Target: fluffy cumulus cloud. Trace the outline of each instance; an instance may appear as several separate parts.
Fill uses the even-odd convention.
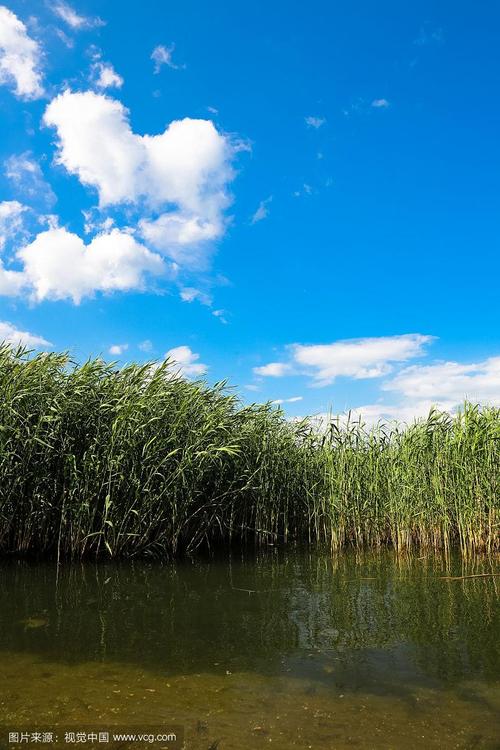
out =
[[[19,284],[37,301],[46,299],[55,300],[71,298],[76,305],[86,296],[90,296],[96,291],[108,292],[143,289],[148,275],[159,275],[165,272],[164,261],[135,240],[130,234],[116,229],[97,235],[87,246],[79,236],[61,228],[55,227],[38,234],[34,241],[19,250],[16,257],[23,263],[23,270],[18,273]]]
[[[293,372],[311,375],[314,385],[323,386],[331,384],[339,376],[349,377],[357,379],[377,378],[387,374],[392,370],[394,363],[400,363],[421,355],[425,344],[431,342],[433,337],[420,334],[406,334],[397,336],[358,339],[339,341],[329,344],[306,345],[302,344],[294,344],[288,347],[291,354],[290,362],[275,362],[253,369],[257,375],[279,377]]]
[[[93,18],[84,16],[80,14],[71,6],[67,3],[60,1],[52,4],[51,8],[53,12],[73,30],[76,31],[98,27],[104,25],[104,21],[97,17]]]
[[[174,364],[174,369],[184,377],[189,378],[194,378],[199,377],[206,373],[208,366],[198,361],[201,355],[192,351],[189,346],[184,345],[172,348],[165,355],[165,360],[169,360]]]
[[[57,218],[46,214],[57,198],[45,181],[39,164],[29,152],[9,157],[5,163],[5,172],[16,196],[32,207],[44,208],[37,220],[48,225],[48,229],[37,234],[22,233],[16,238],[18,250],[0,262],[0,294],[9,296],[28,295],[33,301],[70,299],[76,304],[93,293],[145,289],[149,277],[178,273],[180,269],[205,269],[214,241],[224,233],[226,226],[225,210],[230,204],[229,184],[234,176],[232,160],[239,146],[217,130],[211,121],[187,118],[172,122],[159,135],[137,135],[130,128],[128,111],[119,101],[94,91],[79,93],[64,91],[45,108],[44,124],[56,130],[56,162],[97,193],[99,206],[85,212],[85,232],[94,236],[85,243],[78,235],[58,226]],[[12,200],[0,204],[0,248],[21,229],[25,207],[20,201]],[[94,57],[103,86],[120,85],[115,72],[100,61],[98,52]],[[212,301],[207,294],[187,285],[181,288],[181,298],[188,302],[196,300],[210,306]],[[168,256],[173,262],[167,263],[162,256]]]
[[[273,362],[267,364],[263,366],[254,367],[253,370],[254,374],[263,377],[281,377],[289,373],[292,369],[290,364],[281,362]]]
[[[123,354],[128,348],[128,343],[123,343],[125,344],[114,344],[109,347],[109,353],[114,356],[119,356]]]
[[[0,6],[0,84],[6,84],[14,87],[14,93],[19,97],[25,99],[35,99],[41,97],[43,93],[41,66],[42,56],[40,48],[37,42],[29,36],[25,25],[14,13],[4,6]]]
[[[20,330],[10,323],[5,321],[0,321],[0,342],[9,344],[13,346],[25,346],[31,348],[38,348],[51,346],[50,342],[49,342],[42,337],[29,332]]]
[[[231,161],[235,148],[227,137],[219,133],[211,121],[187,118],[172,122],[159,135],[137,135],[130,128],[128,111],[119,101],[94,92],[77,93],[66,91],[54,99],[47,108],[44,117],[45,124],[56,129],[58,141],[57,161],[84,184],[97,190],[101,209],[111,206],[135,206],[141,211],[140,232],[149,245],[168,255],[178,262],[196,260],[198,255],[193,250],[221,236],[225,227],[223,212],[230,203],[228,184],[234,177]]]

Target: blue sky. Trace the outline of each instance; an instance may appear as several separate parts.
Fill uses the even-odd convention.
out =
[[[0,337],[42,348],[67,349],[78,359],[97,354],[124,362],[173,356],[187,377],[227,378],[247,400],[281,401],[289,416],[359,408],[367,418],[412,418],[436,404],[453,411],[464,397],[500,405],[500,342],[498,305],[500,165],[499,131],[500,11],[495,3],[284,2],[241,4],[191,2],[41,2],[18,0],[0,8]]]

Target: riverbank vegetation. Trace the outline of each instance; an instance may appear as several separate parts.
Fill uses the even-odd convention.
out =
[[[460,545],[464,552],[500,549],[500,409],[466,404],[456,417],[432,411],[427,419],[409,426],[381,425],[369,430],[358,422],[334,420],[321,431],[311,420],[290,423],[280,410],[268,404],[245,406],[224,383],[213,386],[182,379],[170,364],[118,367],[96,359],[77,366],[61,353],[33,355],[3,346],[0,350],[0,552],[66,557],[101,556],[169,556],[222,544],[305,542],[335,547],[391,545],[399,549]]]

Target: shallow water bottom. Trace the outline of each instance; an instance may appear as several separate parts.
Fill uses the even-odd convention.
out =
[[[392,750],[500,748],[500,580],[497,560],[426,557],[400,559],[390,554],[343,555],[336,558],[318,553],[276,552],[268,555],[162,566],[149,564],[55,566],[14,563],[0,565],[0,730],[35,731],[39,728],[91,727],[130,733],[136,728],[184,727],[186,750],[236,750],[306,748],[329,750],[349,748]]]
[[[488,686],[463,682],[459,690],[438,690],[418,688],[400,697],[352,692],[344,693],[328,686],[328,678],[322,684],[290,677],[269,677],[243,672],[216,675],[205,673],[164,677],[125,665],[90,663],[71,665],[49,662],[24,655],[8,654],[1,657],[2,686],[0,690],[0,711],[5,725],[28,728],[35,726],[114,726],[120,731],[131,731],[135,725],[156,727],[163,722],[184,726],[186,748],[205,750],[218,740],[221,750],[240,750],[244,748],[350,748],[500,748],[500,684]],[[327,667],[324,676],[333,675],[334,667]]]

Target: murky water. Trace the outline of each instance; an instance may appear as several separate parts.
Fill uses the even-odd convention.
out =
[[[338,555],[275,551],[261,555],[172,564],[64,565],[57,572],[55,564],[0,563],[0,725],[24,728],[85,724],[119,727],[123,732],[135,725],[154,726],[170,722],[185,727],[185,745],[192,750],[274,748],[395,748],[500,748],[500,577],[486,576],[453,580],[442,577],[500,572],[498,559],[465,560],[432,556],[398,558],[391,553]]]

